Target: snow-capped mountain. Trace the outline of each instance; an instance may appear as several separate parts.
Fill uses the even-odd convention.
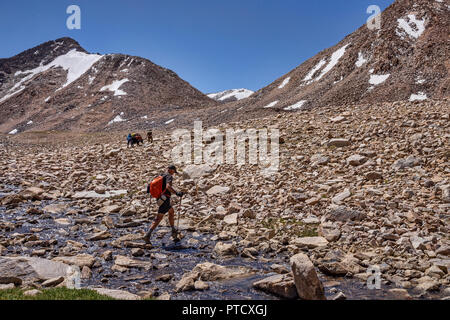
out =
[[[74,39],[64,38],[50,41],[8,59],[0,59],[0,133],[18,133],[29,130],[75,130],[84,131],[118,129],[122,127],[152,127],[162,125],[184,112],[189,113],[196,109],[214,106],[218,104],[180,78],[172,71],[161,67],[146,59],[122,54],[92,54],[83,49]]]
[[[246,89],[242,88],[244,89],[234,89],[223,91],[218,93],[214,93],[208,94],[208,98],[209,97],[217,101],[225,103],[228,102],[237,101],[248,98],[250,96],[254,93],[253,91]]]
[[[230,104],[228,109],[243,110],[232,120],[242,119],[242,112],[251,116],[263,116],[274,112],[299,110],[323,106],[391,102],[402,100],[417,101],[428,99],[442,99],[450,96],[450,45],[448,39],[450,27],[450,8],[448,1],[432,0],[398,0],[381,13],[381,30],[371,30],[365,25],[346,37],[338,44],[319,53],[268,86],[256,92],[247,99]]]

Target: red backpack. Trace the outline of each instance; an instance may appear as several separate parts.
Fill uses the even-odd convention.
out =
[[[163,190],[164,177],[162,176],[158,176],[148,185],[147,189],[147,193],[150,193],[153,198],[159,199],[163,193],[167,190],[167,188]]]

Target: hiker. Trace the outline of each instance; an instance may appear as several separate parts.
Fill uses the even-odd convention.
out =
[[[136,133],[132,133],[127,136],[127,146],[128,148],[131,143],[132,148],[136,143],[139,146],[141,142],[143,144],[144,143],[142,138],[140,134]]]
[[[153,143],[153,141],[152,130],[151,130],[147,132],[147,136],[148,140],[149,143]]]
[[[132,136],[130,132],[127,137],[127,149],[131,143],[132,144],[133,137]]]
[[[150,240],[152,233],[157,227],[162,220],[165,214],[169,212],[169,222],[172,229],[172,237],[175,242],[179,241],[178,232],[175,227],[175,213],[173,208],[171,205],[171,196],[172,192],[181,198],[183,196],[183,192],[178,192],[174,190],[172,185],[173,179],[173,174],[178,173],[176,168],[174,165],[170,165],[167,172],[161,175],[162,179],[162,194],[158,200],[159,207],[157,216],[152,225],[150,229],[144,237],[144,240],[147,244],[151,244]]]

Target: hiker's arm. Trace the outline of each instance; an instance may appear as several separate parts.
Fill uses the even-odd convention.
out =
[[[167,190],[168,190],[172,193],[177,194],[177,191],[174,190],[172,186],[172,183],[168,183],[167,186]]]

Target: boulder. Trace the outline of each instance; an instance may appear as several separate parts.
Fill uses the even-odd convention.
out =
[[[365,174],[365,178],[368,180],[383,180],[383,175],[381,173],[373,171],[371,171]]]
[[[195,289],[195,283],[199,276],[199,272],[191,272],[184,274],[181,280],[177,283],[175,288],[175,292],[181,292],[193,290]]]
[[[112,235],[107,231],[102,231],[95,234],[89,238],[88,239],[89,241],[93,241],[104,240],[110,238]]]
[[[346,163],[353,166],[358,166],[364,164],[367,160],[368,159],[364,156],[357,154],[356,154],[347,158]]]
[[[275,275],[258,281],[253,283],[253,287],[260,290],[271,293],[283,298],[288,299],[297,299],[298,295],[295,283],[293,277],[290,275],[282,274],[278,274],[280,275]]]
[[[134,259],[119,255],[118,254],[115,258],[115,265],[123,267],[132,268],[132,267],[150,269],[152,266],[151,262],[142,261]]]
[[[230,214],[224,217],[223,222],[224,220],[225,224],[232,225],[237,225],[238,223],[238,214],[236,213],[232,213],[234,214]]]
[[[238,255],[238,251],[236,246],[234,242],[232,243],[228,243],[218,242],[215,247],[214,250],[214,252],[221,256],[234,256]]]
[[[215,168],[214,168],[207,164],[203,164],[201,165],[190,165],[186,166],[183,170],[183,179],[197,179],[209,175],[215,171]]]
[[[106,158],[114,157],[118,155],[120,153],[121,149],[115,149],[108,151],[105,155]]]
[[[64,213],[67,209],[67,206],[64,204],[51,204],[53,205],[49,205],[43,208],[43,210],[45,213],[56,214],[60,214]]]
[[[198,281],[195,281],[194,285],[194,289],[197,290],[203,291],[204,290],[208,290],[209,288],[209,284],[201,280],[196,280]]]
[[[440,187],[442,192],[442,201],[445,203],[450,203],[450,184],[448,184]]]
[[[72,256],[68,256],[56,257],[52,259],[52,261],[61,262],[70,265],[75,265],[81,268],[85,266],[90,267],[95,263],[95,259],[92,255],[86,254],[78,254],[80,255]]]
[[[104,288],[90,288],[95,291],[99,294],[111,297],[112,298],[119,300],[142,300],[139,296],[126,291],[120,290],[116,290]]]
[[[41,195],[46,191],[42,189],[37,187],[29,187],[20,193],[21,197],[25,199],[37,200],[41,200]]]
[[[421,164],[421,159],[413,156],[409,156],[409,157],[397,160],[392,166],[393,169],[397,170],[401,170],[406,168],[410,168],[418,166]]]
[[[327,219],[328,219],[332,221],[340,221],[344,222],[351,221],[360,221],[364,219],[366,215],[363,212],[356,210],[343,206],[339,206],[332,208],[328,214],[327,215]]]
[[[206,193],[208,196],[212,196],[216,195],[227,194],[230,190],[230,188],[225,186],[213,186],[213,187],[209,189]]]
[[[28,296],[32,296],[32,297],[36,296],[43,293],[42,292],[42,291],[36,289],[32,289],[30,290],[24,291],[23,295]]]
[[[112,213],[116,213],[120,211],[121,207],[117,205],[108,205],[110,206],[105,206],[98,210],[99,213],[109,214]]]
[[[326,239],[327,241],[332,242],[339,240],[341,233],[339,229],[335,228],[328,228],[322,225],[319,228],[318,234]]]
[[[204,262],[206,263],[197,264],[194,268],[192,272],[196,272],[199,274],[199,278],[204,281],[214,281],[223,280],[242,277],[247,277],[255,273],[248,268],[240,267],[227,267],[215,264],[208,262]]]
[[[324,289],[322,284],[318,277],[313,264],[305,254],[301,253],[291,257],[290,262],[298,295],[300,299],[307,300],[326,300],[324,293]]]
[[[351,193],[349,189],[347,188],[342,192],[333,197],[332,200],[333,203],[338,204],[340,203],[351,196]]]
[[[66,282],[67,286],[74,285],[70,281],[80,275],[79,268],[75,268],[63,263],[35,257],[0,257],[0,283],[4,284],[13,283],[17,285],[32,283],[39,281],[44,281],[52,279],[58,279],[62,278],[67,280]]]
[[[294,245],[300,248],[306,248],[313,249],[319,247],[324,247],[328,245],[328,241],[323,237],[318,236],[316,237],[301,237],[294,239],[289,244]]]
[[[444,245],[440,246],[436,251],[436,254],[445,256],[449,257],[450,255],[450,245]]]
[[[347,139],[339,138],[335,138],[337,139],[333,139],[329,140],[328,145],[330,147],[343,147],[351,145],[351,142]]]
[[[245,209],[242,216],[245,218],[252,219],[256,219],[257,215],[254,211],[250,209],[246,209],[246,211]]]

